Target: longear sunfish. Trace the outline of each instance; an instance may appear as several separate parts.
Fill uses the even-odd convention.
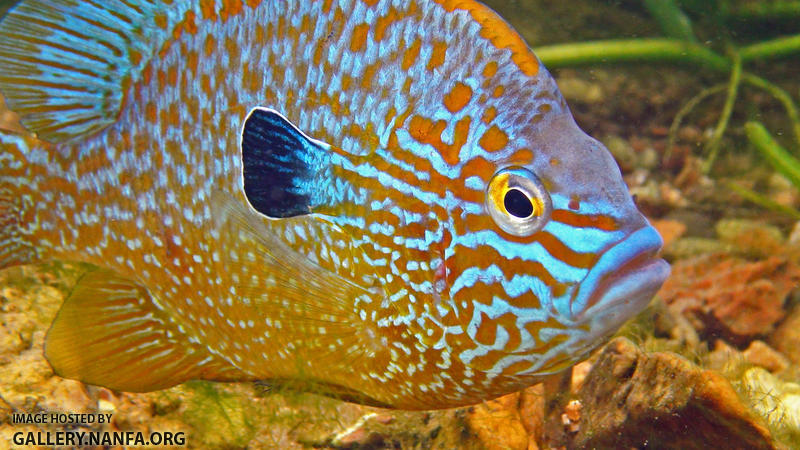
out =
[[[670,272],[657,254],[663,241],[637,209],[608,150],[578,129],[554,81],[517,33],[490,9],[472,0],[109,0],[22,0],[0,23],[0,89],[31,134],[0,133],[0,267],[53,259],[89,262],[97,267],[82,276],[60,310],[47,336],[44,353],[57,375],[122,391],[152,391],[195,379],[281,383],[367,404],[408,409],[430,409],[472,404],[524,388],[579,361],[646,305]]]

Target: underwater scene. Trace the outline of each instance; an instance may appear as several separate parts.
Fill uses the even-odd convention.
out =
[[[788,0],[414,0],[0,0],[0,448],[395,449],[800,449],[800,1]]]

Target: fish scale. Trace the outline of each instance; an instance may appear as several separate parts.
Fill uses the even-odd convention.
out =
[[[44,353],[58,375],[121,390],[150,391],[198,378],[225,381],[259,380],[375,405],[413,409],[438,408],[475,403],[520,389],[575,363],[645,305],[667,275],[667,265],[653,257],[662,241],[634,206],[609,152],[577,128],[554,82],[516,32],[485,6],[473,1],[430,0],[220,1],[117,1],[102,5],[63,0],[24,0],[0,24],[0,89],[34,135],[0,134],[5,159],[0,159],[0,257],[3,266],[48,259],[85,261],[99,267],[85,275],[62,308],[49,333]],[[509,191],[522,192],[534,213],[517,218],[503,206]]]

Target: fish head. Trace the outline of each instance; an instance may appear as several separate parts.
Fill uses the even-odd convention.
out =
[[[453,236],[445,262],[447,293],[458,313],[463,330],[477,346],[460,355],[467,363],[487,371],[513,371],[538,374],[558,372],[581,359],[630,318],[644,309],[670,273],[668,264],[657,256],[664,242],[637,207],[608,148],[579,129],[551,77],[543,68],[533,89],[520,88],[507,97],[498,99],[507,115],[499,114],[493,124],[504,138],[502,148],[476,148],[471,158],[482,163],[466,162],[460,178],[452,185],[454,199],[467,197],[458,193],[480,191],[482,204],[459,203],[450,210]],[[482,135],[493,133],[486,125]]]

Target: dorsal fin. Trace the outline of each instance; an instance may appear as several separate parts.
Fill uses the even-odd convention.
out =
[[[238,380],[248,379],[247,375],[213,355],[204,346],[189,339],[164,311],[157,308],[147,290],[135,282],[106,269],[94,269],[82,277],[62,306],[47,335],[44,354],[57,375],[116,390],[132,392],[145,392],[169,387],[191,379]]]
[[[115,122],[123,102],[125,86],[138,80],[142,69],[170,35],[173,29],[195,2],[184,0],[122,0],[94,1],[72,0],[23,0],[0,21],[0,90],[5,96],[10,108],[20,114],[23,124],[43,139],[55,143],[67,142],[96,132]]]

